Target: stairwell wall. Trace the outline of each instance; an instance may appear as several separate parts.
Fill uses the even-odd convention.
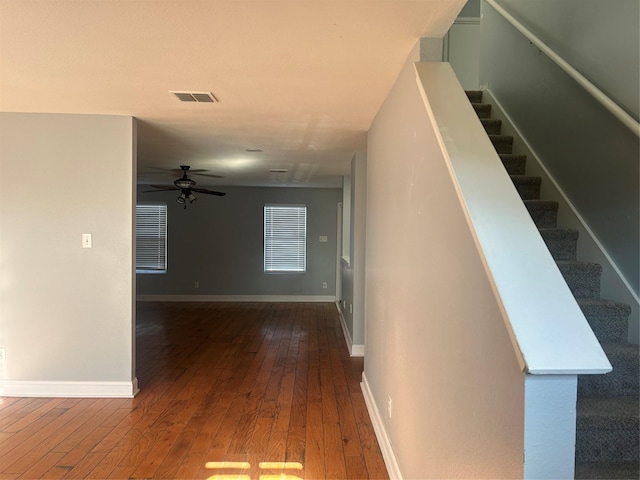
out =
[[[366,311],[364,387],[391,474],[411,478],[517,478],[523,475],[524,378],[501,313],[469,229],[435,133],[435,127],[427,115],[416,83],[413,62],[419,60],[417,48],[412,54],[369,130],[367,160],[366,272]]]
[[[491,8],[484,4],[482,27],[481,82],[498,102],[548,171],[607,252],[637,300],[640,289],[640,261],[638,247],[640,240],[640,173],[638,159],[640,155],[638,137],[614,118],[597,102]],[[502,0],[500,4],[632,115],[638,118],[638,92],[639,88],[638,1],[624,0],[612,4],[595,1],[568,1],[546,0],[538,2],[519,0]],[[637,337],[639,319],[636,314],[631,323],[631,331]]]

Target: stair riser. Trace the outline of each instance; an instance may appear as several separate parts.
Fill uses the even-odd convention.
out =
[[[540,198],[540,183],[529,183],[531,182],[523,183],[514,180],[514,185],[520,196],[524,200],[535,200]]]
[[[492,143],[495,149],[498,154],[511,154],[513,149],[512,147],[512,143],[506,142],[507,141],[496,140],[492,140]]]
[[[482,123],[485,130],[487,134],[494,135],[499,135],[501,132],[501,122],[499,121],[488,119],[483,119]]]
[[[524,175],[526,166],[526,157],[521,155],[513,156],[504,154],[506,155],[501,155],[501,160],[506,170],[509,175]]]
[[[619,317],[603,317],[599,315],[593,315],[585,314],[585,318],[586,318],[593,331],[600,343],[611,343],[616,342],[623,343],[627,342],[628,332],[627,322],[623,319]]]
[[[551,206],[546,204],[530,203],[525,203],[525,204],[535,224],[539,228],[556,228],[557,222],[557,204]]]
[[[466,91],[467,96],[470,102],[473,103],[481,103],[482,101],[483,92],[481,91]]]
[[[491,112],[491,105],[487,104],[483,104],[473,103],[472,105],[477,115],[480,119],[486,118],[490,118]]]
[[[629,396],[637,396],[640,392],[637,378],[637,369],[633,372],[633,368],[614,367],[613,371],[605,375],[589,375],[579,376],[578,389],[578,396],[590,397],[595,396],[599,397],[620,395]],[[636,377],[632,378],[633,373],[635,373]]]
[[[548,238],[543,235],[543,239],[549,250],[552,256],[556,260],[575,260],[577,257],[577,238]]]
[[[631,308],[627,305],[613,303],[608,305],[602,304],[591,304],[588,302],[584,302],[579,305],[582,311],[599,341],[603,344],[617,343],[622,344],[628,344],[628,319],[631,313]]]
[[[591,429],[587,430],[578,429],[576,433],[576,462],[638,462],[639,437],[637,428],[631,428],[626,430]]]
[[[640,393],[640,358],[638,348],[631,346],[625,346],[621,348],[620,346],[604,345],[605,353],[613,367],[613,371],[603,375],[580,375],[578,378],[578,396],[597,396],[602,397],[619,396],[628,396],[637,397]]]
[[[600,279],[601,271],[600,269],[592,268],[578,269],[559,265],[560,270],[568,286],[575,297],[599,297],[600,293]]]

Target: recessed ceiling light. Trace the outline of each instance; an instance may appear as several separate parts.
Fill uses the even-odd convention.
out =
[[[210,92],[199,92],[177,91],[171,91],[170,93],[176,96],[180,101],[185,102],[208,103],[213,103],[217,102],[216,97]]]
[[[288,172],[288,169],[282,168],[272,168],[274,169],[270,169],[269,172],[274,173],[284,173]]]
[[[262,149],[258,148],[248,148],[244,150],[247,152],[262,152]]]

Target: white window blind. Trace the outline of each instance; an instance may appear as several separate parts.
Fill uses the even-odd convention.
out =
[[[136,273],[165,273],[167,264],[167,208],[166,204],[138,204],[136,207]]]
[[[306,220],[307,210],[305,205],[265,205],[264,210],[264,272],[306,272]]]

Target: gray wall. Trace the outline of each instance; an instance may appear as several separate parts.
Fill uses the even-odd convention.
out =
[[[175,202],[176,192],[138,193],[139,201],[165,201],[168,206],[168,269],[165,275],[137,275],[137,294],[144,295],[335,295],[336,263],[337,205],[341,200],[341,189],[219,187],[228,194],[224,197],[198,195],[198,201],[185,210]],[[264,274],[263,269],[263,206],[270,203],[307,204],[307,272],[298,274]],[[327,236],[329,242],[319,243],[319,236]],[[327,282],[327,288],[323,290],[323,282]],[[139,192],[146,189],[139,185]],[[197,280],[199,288],[194,287]]]
[[[359,354],[364,345],[365,313],[365,257],[366,219],[366,152],[357,152],[351,162],[351,176],[345,179],[345,184],[349,185],[348,191],[343,191],[343,206],[347,205],[348,213],[343,213],[343,218],[348,217],[349,223],[343,222],[343,236],[349,243],[349,250],[348,264],[344,258],[341,264],[341,279],[342,287],[340,308],[353,343],[352,354]]]
[[[481,83],[486,85],[599,240],[635,291],[639,291],[639,152],[637,136],[621,124],[550,60],[533,46],[490,7],[485,3],[482,27]],[[615,2],[555,0],[526,1],[522,0],[505,0],[500,3],[524,24],[530,28],[578,70],[631,113],[638,116],[638,2],[620,0]]]
[[[134,289],[133,238],[135,159],[135,120],[123,116],[2,113],[0,119],[0,346],[6,348],[6,361],[0,364],[0,385],[3,379],[18,382],[12,386],[19,388],[22,382],[29,382],[28,389],[34,394],[92,394],[97,387],[102,393],[131,394],[134,380]],[[81,237],[84,232],[93,234],[93,249],[82,249]]]
[[[499,0],[499,3],[569,63],[637,119],[639,115],[640,103],[639,91],[640,79],[640,2],[635,0],[537,0]]]

